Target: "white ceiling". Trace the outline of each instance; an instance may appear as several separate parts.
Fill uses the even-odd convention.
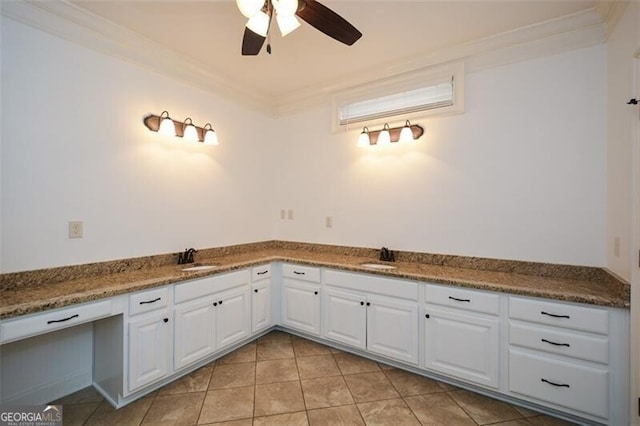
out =
[[[543,25],[546,29],[539,37],[573,29],[562,27],[565,21],[576,26],[576,16],[581,16],[583,26],[592,25],[595,15],[601,24],[607,18],[595,13],[596,8],[609,0],[457,0],[439,1],[319,0],[325,5],[344,17],[363,33],[363,37],[350,48],[326,36],[306,23],[285,38],[281,37],[276,25],[271,28],[272,55],[264,50],[256,57],[244,57],[240,55],[245,19],[238,10],[234,0],[70,0],[46,1],[26,0],[32,5],[36,4],[75,23],[89,27],[84,21],[94,20],[110,26],[112,35],[120,27],[120,44],[137,45],[132,39],[140,35],[144,46],[157,45],[172,51],[171,63],[177,58],[187,58],[190,71],[215,80],[217,85],[240,88],[274,104],[298,94],[309,94],[340,86],[342,82],[353,84],[363,78],[371,79],[376,70],[386,70],[386,74],[418,67],[421,58],[495,36],[514,33]],[[100,37],[109,37],[103,30]]]

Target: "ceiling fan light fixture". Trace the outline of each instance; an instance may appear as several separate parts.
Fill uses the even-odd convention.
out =
[[[246,25],[246,27],[255,33],[263,37],[266,37],[268,32],[270,19],[268,15],[263,11],[259,11],[254,15],[250,18]]]
[[[283,37],[294,31],[296,29],[301,25],[295,16],[296,15],[285,15],[277,12],[276,18],[281,34]]]
[[[242,14],[246,17],[250,19],[261,10],[264,5],[265,1],[263,0],[236,0],[238,8]]]

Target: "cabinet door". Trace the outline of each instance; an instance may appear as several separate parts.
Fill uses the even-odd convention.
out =
[[[283,283],[282,312],[282,324],[311,334],[320,335],[320,286],[284,278]]]
[[[255,333],[263,329],[267,328],[272,325],[271,318],[271,295],[270,280],[263,280],[257,282],[252,285],[252,333]]]
[[[216,348],[215,317],[215,309],[213,305],[213,298],[210,297],[193,303],[182,303],[176,306],[174,313],[175,328],[174,331],[174,358],[175,368],[178,369],[188,365],[214,352]]]
[[[455,312],[439,310],[427,304],[425,323],[425,368],[441,372],[468,381],[495,388],[499,387],[499,320],[465,312]]]
[[[367,314],[366,297],[361,294],[339,291],[334,289],[326,288],[324,292],[323,314],[324,326],[324,337],[347,344],[354,347],[366,349],[366,330]]]
[[[373,296],[369,296],[367,301],[371,303],[367,308],[367,349],[373,352],[408,363],[415,364],[419,363],[418,350],[418,308],[417,303],[407,302],[391,298]]]
[[[224,348],[249,336],[251,331],[251,318],[250,293],[249,286],[247,285],[223,293],[215,296],[217,305],[215,307],[216,311],[216,320],[217,350]]]
[[[159,312],[152,315],[130,320],[128,328],[128,341],[129,345],[128,356],[128,390],[132,391],[165,377],[169,372],[169,356],[171,337],[171,326],[168,312]]]

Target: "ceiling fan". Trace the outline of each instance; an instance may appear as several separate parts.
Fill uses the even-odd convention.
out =
[[[352,24],[333,11],[315,0],[235,0],[241,13],[249,19],[245,28],[242,45],[242,55],[257,55],[260,51],[269,34],[271,19],[275,13],[277,23],[281,33],[285,36],[300,26],[297,16],[315,28],[338,41],[350,46],[354,44],[362,35]],[[267,42],[267,52],[271,54],[271,47]]]

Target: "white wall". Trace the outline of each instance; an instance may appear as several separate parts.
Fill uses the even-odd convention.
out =
[[[276,208],[294,208],[294,220],[277,220],[273,236],[279,239],[411,250],[439,253],[598,266],[605,265],[605,138],[606,68],[605,47],[601,45],[488,70],[468,75],[466,89],[466,112],[462,115],[418,120],[426,129],[426,135],[412,146],[369,147],[365,149],[356,147],[358,128],[342,134],[330,134],[330,108],[307,112],[281,120],[280,125],[292,130],[283,142]],[[324,228],[326,215],[333,216],[334,228]]]
[[[2,146],[1,169],[2,271],[6,272],[180,251],[188,247],[211,247],[269,239],[272,219],[270,203],[271,186],[268,177],[271,172],[273,121],[231,102],[124,62],[85,49],[3,17],[2,22]],[[159,114],[166,108],[177,121],[189,116],[200,126],[210,120],[219,133],[220,147],[189,146],[180,139],[165,139],[143,126],[142,118],[149,113]],[[84,239],[67,239],[67,223],[70,219],[84,221]]]
[[[607,42],[607,191],[607,268],[630,282],[631,277],[632,253],[632,160],[632,145],[635,141],[634,133],[637,117],[637,108],[625,104],[636,93],[633,89],[636,71],[634,54],[639,47],[638,42],[639,32],[637,18],[638,2],[630,2]],[[620,241],[619,255],[614,252],[614,242],[617,237]]]

